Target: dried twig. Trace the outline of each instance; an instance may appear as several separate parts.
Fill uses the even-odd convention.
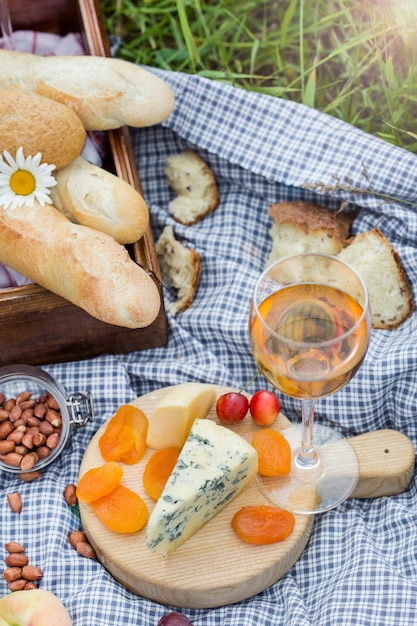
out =
[[[336,181],[334,185],[320,181],[315,183],[305,183],[300,186],[305,189],[315,190],[321,193],[330,193],[340,191],[345,191],[351,193],[362,195],[369,195],[384,199],[386,204],[394,202],[403,204],[414,207],[417,207],[417,202],[403,199],[381,192],[379,192],[372,188],[368,172],[364,163],[362,163],[364,179],[370,184],[364,187],[355,186],[352,179],[347,176],[342,180],[339,176],[332,174],[332,178]],[[351,201],[344,201],[338,211],[342,211],[347,205],[351,204]]]

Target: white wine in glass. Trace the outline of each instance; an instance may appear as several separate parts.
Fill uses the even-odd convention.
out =
[[[252,351],[256,362],[263,375],[280,391],[289,396],[302,400],[302,419],[300,428],[287,428],[285,433],[293,452],[290,475],[271,477],[258,475],[258,484],[269,500],[277,505],[297,513],[315,513],[327,511],[344,501],[353,491],[357,483],[359,472],[357,457],[349,442],[333,429],[314,423],[315,400],[335,393],[349,382],[360,366],[367,351],[371,329],[371,314],[366,286],[355,270],[335,257],[312,253],[283,258],[265,270],[257,282],[250,307],[249,328]]]

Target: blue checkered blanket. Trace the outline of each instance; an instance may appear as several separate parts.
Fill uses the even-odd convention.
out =
[[[351,202],[361,209],[354,225],[355,233],[378,226],[399,252],[414,290],[417,284],[417,156],[381,141],[331,117],[295,103],[253,93],[195,76],[151,70],[163,77],[176,92],[176,110],[163,125],[131,132],[146,200],[150,208],[153,232],[156,240],[166,224],[172,223],[177,238],[200,252],[203,270],[193,307],[169,320],[169,341],[165,347],[115,356],[105,354],[92,360],[43,366],[70,391],[92,390],[98,415],[95,422],[73,432],[69,447],[39,481],[25,485],[17,478],[1,475],[0,544],[14,539],[26,545],[31,561],[43,570],[42,586],[54,592],[66,605],[75,626],[129,625],[154,626],[168,608],[131,593],[113,579],[99,562],[82,558],[69,546],[68,533],[80,524],[77,511],[66,506],[62,496],[65,485],[76,481],[83,453],[96,430],[123,403],[159,387],[187,381],[198,381],[242,387],[256,372],[248,341],[247,317],[252,288],[267,259],[271,248],[269,206],[274,202],[298,199],[313,201],[337,210],[343,202]],[[348,501],[316,519],[308,545],[298,561],[282,579],[262,593],[236,605],[206,610],[182,610],[196,626],[268,626],[281,624],[299,626],[396,626],[417,624],[417,486],[414,479],[406,492],[394,497]],[[396,331],[374,331],[364,364],[349,385],[336,394],[318,402],[316,419],[350,435],[388,427],[401,430],[417,445],[417,313]],[[167,210],[172,193],[163,174],[166,157],[192,147],[214,170],[222,199],[218,209],[193,227],[175,223]],[[6,493],[20,490],[25,507],[19,517],[11,512],[6,502]],[[291,419],[299,420],[299,402],[282,397],[283,412]],[[321,190],[341,186],[358,188],[363,191]],[[8,593],[5,581],[0,582],[0,594]],[[266,385],[258,379],[249,392]],[[167,302],[175,296],[165,288]]]

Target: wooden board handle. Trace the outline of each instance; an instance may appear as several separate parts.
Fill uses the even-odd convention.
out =
[[[396,495],[404,491],[410,483],[414,474],[415,452],[414,447],[410,439],[400,431],[388,429],[361,434],[349,440],[359,458],[360,474],[358,483],[352,494],[351,498],[373,498]]]

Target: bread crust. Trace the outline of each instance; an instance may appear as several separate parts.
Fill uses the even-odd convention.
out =
[[[348,238],[350,228],[356,214],[352,211],[348,213],[340,212],[308,202],[302,201],[291,201],[273,204],[269,209],[269,213],[275,222],[279,224],[293,224],[298,226],[304,233],[319,232],[326,231],[331,238],[337,243],[342,244]]]
[[[24,156],[35,156],[39,151],[42,155],[42,162],[54,165],[58,169],[66,166],[79,156],[83,149],[86,137],[86,133],[83,125],[77,114],[66,106],[34,93],[12,88],[0,90],[0,149],[2,153],[6,149],[14,158],[19,147],[23,147]]]
[[[57,185],[51,188],[51,198],[54,205],[62,214],[73,222],[85,225],[108,234],[119,242],[124,244],[136,242],[143,236],[149,225],[149,212],[147,204],[139,192],[134,189],[130,184],[106,170],[90,163],[80,156],[73,162],[56,173]]]
[[[80,118],[86,130],[107,130],[119,128],[125,125],[136,127],[144,127],[160,123],[172,113],[175,103],[173,92],[163,80],[135,64],[124,60],[105,57],[84,55],[78,56],[52,56],[44,57],[29,53],[4,50],[0,50],[0,88],[15,86],[34,92],[61,103],[74,110]]]
[[[80,307],[96,318],[106,323],[133,329],[149,326],[157,317],[161,304],[160,293],[152,277],[148,274],[129,257],[127,250],[108,235],[81,225],[73,224],[51,205],[42,206],[36,201],[32,207],[25,205],[12,211],[0,207],[0,261],[51,291]]]

